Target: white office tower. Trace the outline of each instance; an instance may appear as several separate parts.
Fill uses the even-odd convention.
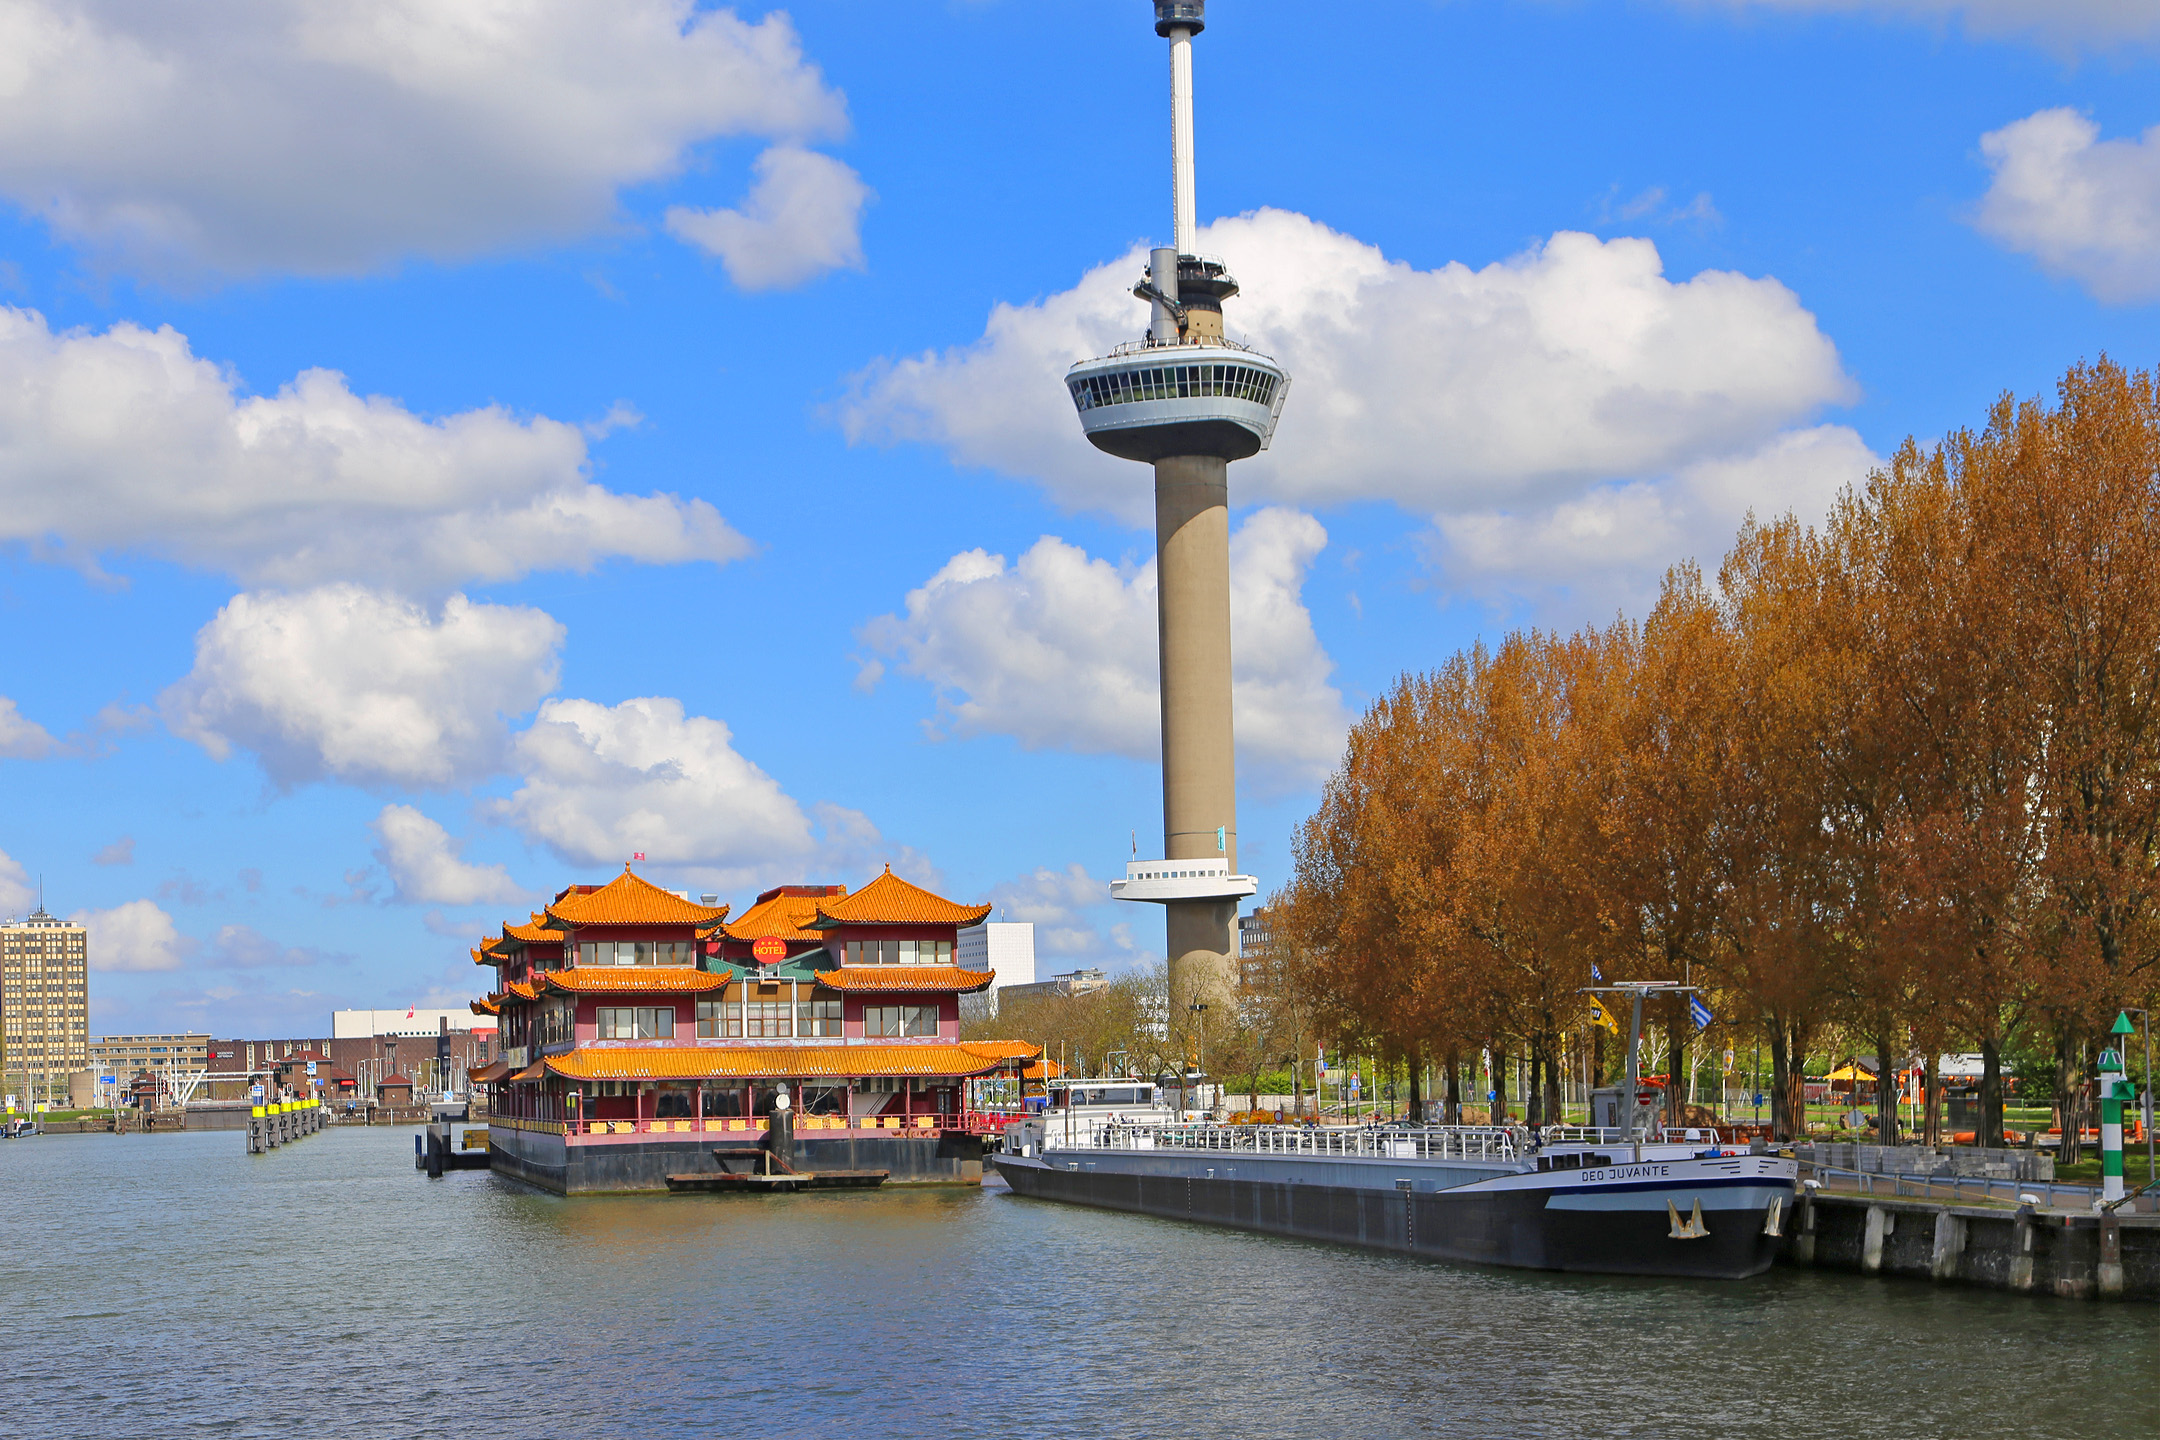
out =
[[[1173,245],[1156,248],[1135,295],[1150,302],[1152,320],[1144,338],[1072,367],[1067,380],[1088,440],[1109,454],[1154,466],[1164,817],[1163,858],[1133,861],[1111,889],[1116,898],[1164,905],[1172,1003],[1227,1003],[1235,989],[1236,919],[1239,902],[1257,892],[1257,880],[1238,871],[1231,688],[1227,465],[1268,447],[1290,383],[1279,364],[1225,337],[1222,304],[1239,290],[1221,259],[1196,254],[1191,43],[1204,27],[1204,0],[1156,0],[1156,32],[1168,40],[1171,76]]]
[[[997,979],[987,991],[962,998],[963,1014],[970,1016],[996,1016],[1000,991],[1009,986],[1034,984],[1036,973],[1033,922],[987,922],[957,931],[955,961],[958,968],[971,971],[993,970]]]

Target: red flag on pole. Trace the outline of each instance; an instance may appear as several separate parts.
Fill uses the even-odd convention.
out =
[[[643,862],[646,858],[645,852],[634,852],[633,857],[633,861],[638,862]]]

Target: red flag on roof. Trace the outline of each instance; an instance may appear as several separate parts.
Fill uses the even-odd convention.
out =
[[[634,852],[632,857],[634,862],[645,862],[646,856],[644,852]]]

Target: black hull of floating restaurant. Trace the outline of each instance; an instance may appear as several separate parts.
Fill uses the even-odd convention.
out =
[[[738,1172],[765,1147],[774,1111],[793,1113],[780,1156],[797,1171],[885,1172],[889,1183],[981,1183],[986,1117],[977,1112],[1039,1073],[1040,1049],[1027,1043],[960,1040],[959,997],[989,987],[995,976],[955,965],[957,930],[986,916],[990,907],[956,905],[885,872],[852,896],[842,885],[776,887],[731,924],[726,908],[653,886],[626,869],[607,885],[568,886],[545,910],[482,941],[472,958],[497,970],[497,987],[473,1008],[499,1017],[503,1059],[471,1076],[489,1095],[492,1170],[563,1195],[667,1190],[669,1177]]]
[[[558,1134],[490,1125],[489,1140],[493,1172],[560,1195],[666,1191],[668,1175],[717,1174],[729,1168],[722,1158],[735,1158],[738,1172],[765,1149],[761,1137],[699,1135],[664,1141],[644,1137],[604,1144],[575,1143]],[[840,1135],[796,1135],[791,1164],[800,1171],[886,1171],[889,1184],[981,1184],[984,1166],[984,1141],[978,1136],[955,1132],[923,1134],[855,1133]]]
[[[1711,1211],[1701,1238],[1674,1239],[1666,1209],[1563,1209],[1548,1206],[1552,1191],[1543,1188],[1449,1192],[1313,1183],[1288,1178],[1252,1179],[1217,1173],[1224,1165],[1142,1171],[1120,1167],[1108,1156],[1052,1151],[1051,1162],[1001,1153],[991,1163],[1018,1195],[1448,1261],[1571,1272],[1738,1280],[1762,1274],[1773,1265],[1783,1241],[1766,1230],[1769,1203]],[[1775,1188],[1789,1197],[1790,1182]]]

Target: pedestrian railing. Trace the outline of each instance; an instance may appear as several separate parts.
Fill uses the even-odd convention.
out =
[[[1827,1189],[1849,1191],[1863,1195],[1955,1202],[1967,1199],[2018,1204],[2029,1194],[2046,1207],[2092,1209],[2102,1193],[2097,1187],[1996,1177],[1884,1174],[1815,1164],[1811,1175]]]

